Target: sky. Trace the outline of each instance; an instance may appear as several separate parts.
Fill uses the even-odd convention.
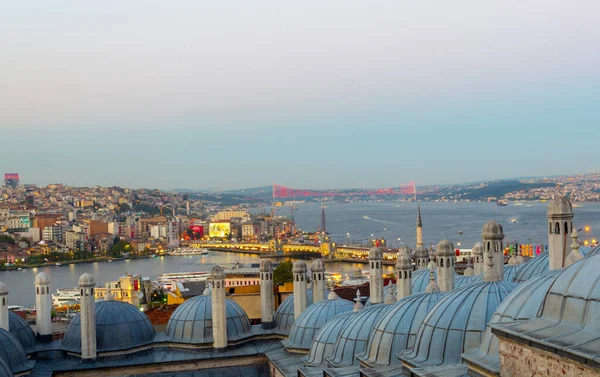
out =
[[[226,189],[265,186],[274,183],[297,188],[393,187],[415,179],[417,185],[457,183],[511,177],[585,173],[600,164],[600,1],[595,0],[379,1],[330,0],[326,1],[116,1],[38,1],[9,1],[0,5],[0,172],[19,172],[23,182],[42,184],[57,182],[73,185],[116,185],[127,187]]]

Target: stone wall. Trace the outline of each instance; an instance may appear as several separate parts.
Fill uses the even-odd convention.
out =
[[[579,363],[574,360],[561,357],[552,353],[511,341],[507,339],[500,339],[500,346],[499,350],[501,365],[501,377],[514,377],[518,376],[537,377],[551,377],[555,376],[566,377],[596,377],[600,376],[600,370],[591,368]]]

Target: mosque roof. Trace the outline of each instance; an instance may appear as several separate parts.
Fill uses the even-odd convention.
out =
[[[504,280],[507,281],[512,282],[514,278],[520,269],[524,264],[520,264],[518,265],[505,265],[504,268]]]
[[[13,312],[9,312],[9,332],[15,336],[22,346],[26,353],[30,353],[35,350],[36,340],[35,334],[31,328],[28,323],[19,316]]]
[[[0,358],[0,377],[13,377],[13,374],[10,368],[3,359]]]
[[[426,291],[426,289],[430,282],[430,278],[429,274],[430,270],[428,268],[424,268],[419,270],[413,271],[412,278],[412,294],[422,293]],[[434,268],[434,278],[437,283],[437,268]],[[455,284],[457,279],[462,276],[455,272],[454,277],[455,275]]]
[[[29,361],[23,348],[15,336],[8,331],[0,328],[0,357],[11,370],[12,374],[20,374],[33,368],[33,363]],[[0,367],[0,372],[3,367]]]
[[[213,343],[212,300],[210,295],[197,296],[186,301],[177,308],[172,314],[168,322],[165,333],[171,342],[190,344],[202,344]],[[234,301],[226,299],[226,303],[227,337],[229,341],[234,341],[246,338],[251,335],[251,325],[247,315],[243,309]]]
[[[368,365],[375,366],[399,365],[400,361],[396,357],[399,351],[412,347],[420,325],[428,314],[434,307],[447,293],[441,292],[434,292],[432,293],[422,293],[405,297],[400,300],[391,306],[378,322],[374,326],[370,334],[364,355],[358,357],[359,359]]]
[[[520,285],[507,296],[497,309],[490,320],[490,324],[530,319],[536,316],[543,302],[546,292],[560,272],[560,270],[554,270],[532,278],[526,282]],[[483,368],[498,374],[500,373],[499,343],[497,336],[493,335],[489,324],[484,333],[481,344],[478,348],[463,354],[462,358],[468,362],[478,365]]]
[[[561,270],[546,292],[541,311],[537,318],[516,323],[496,324],[491,325],[494,332],[507,333],[514,338],[541,345],[546,349],[552,349],[559,350],[563,354],[595,363],[600,363],[600,332],[598,328],[597,314],[600,309],[600,255],[592,255]]]
[[[419,329],[413,349],[400,354],[401,360],[417,367],[423,367],[444,365],[460,363],[462,353],[478,346],[488,323],[499,304],[518,286],[514,283],[503,281],[491,281],[471,284],[449,293],[434,307],[424,320]]]
[[[309,350],[313,340],[322,327],[333,318],[342,313],[352,311],[354,304],[350,301],[339,298],[334,292],[330,292],[327,299],[321,301],[308,306],[302,313],[294,323],[290,332],[289,339],[284,345],[288,350],[292,349]]]
[[[454,284],[454,288],[457,289],[470,284],[479,282],[483,281],[483,274],[479,274],[481,275],[473,275],[467,276],[463,275],[455,278]]]
[[[294,306],[294,295],[292,294],[281,303],[276,311],[274,318],[275,326],[275,332],[280,334],[287,335],[290,333],[293,324],[295,319]],[[313,303],[313,294],[312,289],[307,289],[307,307]],[[328,290],[325,291],[325,297],[329,294]]]
[[[513,282],[517,283],[521,283],[527,281],[533,277],[538,276],[548,271],[549,271],[549,252],[550,251],[546,250],[530,260],[520,267],[519,271],[514,275]]]
[[[97,346],[97,352],[120,351],[141,347],[149,344],[153,342],[155,336],[155,332],[147,316],[136,307],[125,302],[119,301],[100,301],[95,303],[96,334]],[[63,349],[68,351],[77,353],[81,352],[81,329],[80,314],[77,314],[71,322],[65,333],[62,341]]]
[[[301,358],[306,366],[317,366],[324,362],[327,356],[331,355],[336,341],[341,330],[351,317],[355,316],[359,312],[346,312],[336,316],[324,326],[320,330],[315,337],[310,348],[309,354]]]
[[[347,367],[357,363],[355,356],[364,353],[371,332],[376,323],[391,309],[392,305],[387,305],[373,305],[356,313],[347,323],[342,329],[336,342],[330,357],[327,357],[328,362],[335,367]]]

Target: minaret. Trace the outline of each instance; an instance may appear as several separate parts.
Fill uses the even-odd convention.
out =
[[[417,248],[424,245],[423,241],[422,226],[421,214],[420,209],[420,205],[418,205],[418,209],[416,227],[416,244]]]
[[[441,240],[436,247],[437,277],[437,281],[441,291],[448,292],[452,291],[454,288],[454,274],[455,254],[454,245],[448,240]]]
[[[320,230],[324,235],[326,232],[326,222],[325,211],[324,200],[322,200],[322,206],[321,219]]]
[[[414,252],[415,264],[417,270],[428,268],[427,267],[429,259],[429,254],[427,249],[422,245],[417,247]]]
[[[91,362],[95,360],[97,356],[96,327],[95,306],[94,292],[95,282],[94,277],[88,273],[83,273],[79,279],[79,285],[81,297],[80,300],[80,319],[81,341],[81,357],[83,362]],[[109,291],[108,298],[112,296]]]
[[[274,304],[273,269],[271,261],[266,259],[263,259],[260,264],[260,283],[261,307],[262,329],[270,329],[274,328]]]
[[[398,301],[399,300],[412,294],[412,275],[413,267],[411,259],[411,253],[410,248],[405,246],[400,248],[397,257],[396,267],[397,279],[396,283],[397,287],[396,297]]]
[[[567,267],[576,262],[583,259],[584,258],[583,254],[579,251],[580,245],[578,238],[578,233],[577,231],[574,227],[573,230],[571,234],[572,241],[571,246],[571,251],[567,258],[566,262],[565,267]]]
[[[547,214],[549,235],[548,238],[549,260],[549,270],[559,269],[565,267],[566,259],[568,253],[568,240],[573,228],[572,221],[574,217],[571,204],[569,200],[562,196],[556,196],[548,203],[548,210]]]
[[[5,329],[3,330],[9,331],[9,322],[8,301],[8,295],[9,291],[7,286],[4,282],[0,282],[0,328]]]
[[[227,347],[227,332],[226,309],[225,286],[225,280],[226,274],[221,266],[217,265],[212,268],[211,273],[213,284],[211,295],[212,315],[213,339],[214,340],[213,347],[218,350],[221,350]]]
[[[307,267],[305,262],[300,260],[295,262],[293,266],[294,292],[294,316],[296,320],[307,307],[307,286],[306,277]]]
[[[382,267],[383,257],[383,253],[381,249],[377,247],[374,247],[369,250],[370,278],[370,300],[371,304],[376,304],[383,303],[383,271]]]
[[[38,333],[38,339],[43,343],[48,343],[52,341],[52,325],[51,318],[52,302],[50,290],[50,285],[51,281],[50,277],[43,272],[41,272],[36,275],[34,282],[36,293],[36,325]]]
[[[473,256],[474,262],[474,275],[479,275],[483,274],[484,270],[483,251],[483,245],[479,242],[477,243],[476,243],[472,249]]]
[[[495,281],[504,279],[504,256],[503,252],[504,248],[503,242],[504,236],[502,225],[494,221],[489,221],[483,226],[482,235],[485,265],[484,274],[484,281]],[[495,270],[495,274],[488,270],[493,267]]]
[[[324,297],[326,287],[325,280],[325,268],[323,260],[319,258],[312,261],[311,265],[312,277],[312,281],[313,303],[315,303],[324,300],[325,296]]]

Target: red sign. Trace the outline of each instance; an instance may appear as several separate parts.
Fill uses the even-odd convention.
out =
[[[18,173],[5,173],[4,178],[6,180],[19,180],[19,176]]]
[[[203,234],[203,226],[202,226],[195,225],[190,227],[194,233],[197,233],[201,235]]]
[[[134,289],[136,292],[139,288],[139,284],[138,280],[134,280]]]

